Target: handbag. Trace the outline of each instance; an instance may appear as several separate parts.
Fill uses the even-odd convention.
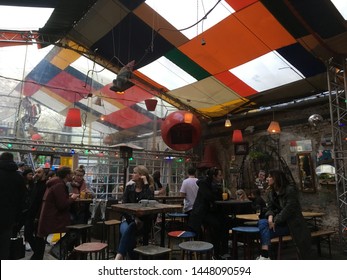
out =
[[[75,232],[68,232],[55,244],[52,247],[49,252],[51,255],[57,259],[64,259],[68,256],[70,252],[72,252],[74,247],[78,245],[79,237],[79,235]]]
[[[16,260],[21,259],[25,257],[25,249],[24,238],[22,237],[17,237],[15,238],[11,238],[10,245],[10,259],[12,260]]]

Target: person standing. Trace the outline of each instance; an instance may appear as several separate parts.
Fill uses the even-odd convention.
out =
[[[79,195],[74,193],[69,194],[67,185],[72,179],[72,172],[70,167],[62,166],[57,171],[57,176],[47,182],[47,188],[44,195],[42,207],[39,220],[36,243],[37,259],[43,259],[44,255],[46,238],[51,233],[58,233],[67,232],[66,226],[71,225],[70,214],[70,205],[77,199]]]
[[[266,187],[266,174],[265,170],[259,170],[258,175],[255,180],[255,184],[256,188],[261,189],[259,190],[264,190]]]
[[[195,177],[196,171],[197,170],[193,167],[189,167],[187,171],[189,177],[184,180],[183,179],[182,185],[180,191],[181,196],[184,197],[184,201],[183,212],[187,214],[188,214],[192,211],[193,207],[198,191],[199,187],[196,183],[198,179]]]
[[[198,234],[200,234],[202,230],[202,226],[204,227],[208,235],[206,239],[212,243],[214,247],[214,257],[218,259],[228,251],[228,228],[229,224],[227,216],[223,210],[222,206],[215,203],[217,201],[221,201],[223,192],[222,183],[223,177],[221,169],[215,167],[208,170],[206,178],[196,181],[199,188],[193,207],[188,220],[188,225],[192,230]]]
[[[155,170],[152,176],[154,181],[154,192],[158,194],[159,195],[165,195],[166,191],[162,184],[160,180],[161,176],[160,172],[159,170]]]
[[[17,171],[17,164],[13,160],[13,155],[8,152],[3,152],[0,156],[0,192],[2,201],[0,204],[0,252],[0,260],[6,260],[10,258],[10,240],[12,236],[14,227],[22,211],[25,192],[25,183],[23,178]]]
[[[128,215],[124,215],[122,218],[122,222],[120,226],[121,239],[120,240],[117,254],[114,260],[122,260],[128,254],[130,258],[133,258],[133,250],[136,245],[136,239],[137,235],[142,234],[143,238],[143,245],[148,245],[149,234],[152,224],[153,219],[151,215],[147,215],[140,218]],[[132,176],[132,180],[127,183],[123,196],[122,203],[137,203],[143,199],[153,199],[153,193],[151,190],[151,186],[153,186],[153,178],[149,174],[148,170],[144,165],[139,165],[134,168]]]
[[[301,206],[299,201],[297,188],[295,184],[288,181],[284,172],[280,170],[270,170],[267,180],[270,189],[268,194],[267,205],[267,211],[265,214],[265,219],[260,219],[258,225],[260,231],[261,251],[261,255],[256,259],[263,260],[269,260],[269,247],[271,243],[271,239],[278,236],[291,235],[296,246],[298,255],[300,259],[311,259],[311,236],[305,220],[302,214]]]

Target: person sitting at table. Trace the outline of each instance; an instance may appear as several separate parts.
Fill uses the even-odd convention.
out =
[[[268,194],[267,205],[267,211],[265,214],[266,219],[260,219],[258,225],[260,231],[261,251],[261,255],[256,259],[263,260],[269,260],[269,248],[272,238],[280,236],[291,235],[296,246],[298,255],[300,259],[310,259],[311,253],[311,236],[305,220],[303,216],[298,196],[298,190],[294,182],[289,182],[284,172],[280,170],[270,170],[268,176],[267,181],[270,189]]]
[[[130,260],[134,258],[133,250],[136,245],[136,239],[139,234],[142,234],[143,238],[143,245],[148,245],[148,241],[152,223],[152,215],[147,215],[139,218],[129,215],[124,215],[122,218],[122,222],[120,226],[120,232],[121,236],[117,254],[115,258],[117,260],[122,260],[128,254]],[[143,199],[153,199],[154,197],[150,187],[153,186],[153,178],[149,174],[148,170],[144,165],[139,165],[134,168],[131,180],[127,184],[123,196],[122,203],[137,203]]]
[[[155,170],[152,176],[154,181],[154,190],[155,194],[161,195],[165,195],[166,192],[165,189],[160,181],[161,175],[159,170]]]
[[[243,189],[239,189],[237,190],[236,191],[236,200],[241,201],[249,201],[248,197],[247,197],[246,193]]]
[[[221,169],[215,167],[208,170],[206,177],[197,181],[197,184],[199,188],[188,222],[188,226],[199,235],[201,235],[203,226],[208,236],[205,239],[213,244],[214,248],[214,256],[218,259],[228,251],[228,229],[229,223],[228,218],[221,205],[218,205],[214,202],[222,200],[222,182],[223,178]]]
[[[255,213],[256,213],[259,215],[259,219],[265,218],[264,217],[264,216],[266,209],[266,203],[264,199],[262,198],[260,189],[253,189],[251,193],[249,198],[252,202],[252,207]]]
[[[266,187],[266,174],[265,170],[259,170],[258,174],[255,180],[255,187],[261,190],[264,190]]]

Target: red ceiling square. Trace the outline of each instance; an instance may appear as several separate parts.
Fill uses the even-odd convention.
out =
[[[119,110],[110,114],[105,116],[105,120],[112,124],[113,124],[124,129],[126,129],[137,126],[146,123],[153,121],[151,119],[137,112],[130,108],[125,108],[120,110]]]

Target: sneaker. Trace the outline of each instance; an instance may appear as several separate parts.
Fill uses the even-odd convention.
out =
[[[267,257],[267,258],[260,255],[260,256],[257,257],[256,260],[271,260],[270,257]]]
[[[29,243],[25,243],[25,250],[27,251],[31,251],[32,250],[30,244]]]

